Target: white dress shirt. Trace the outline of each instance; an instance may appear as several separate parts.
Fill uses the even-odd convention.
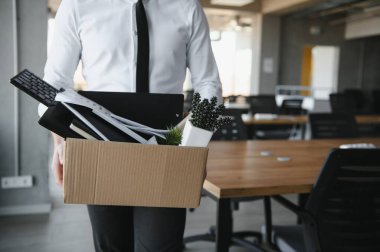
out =
[[[63,0],[56,15],[54,38],[45,68],[44,80],[57,87],[73,87],[73,75],[81,58],[83,65],[83,75],[88,85],[88,90],[101,91],[136,92],[137,37],[135,7],[137,0]],[[187,67],[191,71],[193,89],[206,99],[216,95],[221,101],[221,85],[217,68],[211,47],[208,24],[206,18],[198,0],[143,0],[147,15],[150,40],[150,93],[170,93],[179,94],[183,92],[183,85]]]

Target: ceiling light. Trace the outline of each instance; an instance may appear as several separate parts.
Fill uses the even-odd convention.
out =
[[[211,4],[217,5],[234,6],[240,7],[254,2],[254,0],[211,0]]]

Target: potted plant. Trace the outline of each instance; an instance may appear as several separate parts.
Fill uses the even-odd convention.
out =
[[[206,147],[211,139],[214,132],[218,129],[223,126],[231,123],[231,118],[220,116],[224,113],[225,109],[224,104],[217,105],[217,99],[214,95],[210,100],[206,99],[201,100],[200,93],[195,93],[193,97],[192,105],[192,109],[190,119],[186,121],[182,136],[182,146]]]
[[[165,138],[155,138],[157,139],[157,143],[161,145],[172,145],[177,146],[181,144],[182,140],[182,129],[181,129],[178,127],[170,127],[165,135]]]

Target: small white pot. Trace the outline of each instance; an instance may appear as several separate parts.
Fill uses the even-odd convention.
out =
[[[191,122],[188,119],[187,121],[184,128],[182,136],[182,141],[181,146],[202,147],[207,147],[207,146],[210,141],[213,134],[213,132],[193,126]]]

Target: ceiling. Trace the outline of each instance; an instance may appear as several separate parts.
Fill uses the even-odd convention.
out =
[[[213,4],[212,5],[211,0],[199,0],[201,3],[205,8],[214,8],[222,10],[231,11],[239,11],[250,12],[259,11],[261,6],[261,1],[263,0],[256,0],[252,3],[242,6],[233,6],[221,5]],[[50,11],[54,16],[62,0],[48,0],[48,6]],[[230,0],[232,3],[236,0]]]
[[[320,19],[329,21],[334,24],[345,23],[343,22],[349,21],[354,18],[368,18],[380,15],[380,0],[330,0],[315,5],[297,12],[291,14],[290,17],[297,18]]]
[[[237,27],[249,27],[252,22],[252,13],[260,11],[261,5],[261,0],[256,0],[252,3],[242,6],[235,6],[215,5],[211,3],[211,0],[200,0],[201,3],[205,10],[210,26],[213,30],[217,30],[234,29]],[[55,16],[58,8],[62,0],[48,0],[48,5],[51,15]],[[227,0],[233,2],[236,0]]]
[[[380,0],[256,0],[248,4],[241,6],[220,5],[213,4],[212,0],[199,0],[205,10],[211,29],[229,29],[235,27],[249,27],[252,23],[254,13],[262,13],[276,15],[288,15],[293,18],[324,19],[336,24],[347,22],[348,20],[366,18],[380,15]],[[61,0],[48,0],[48,4],[50,12],[55,15]],[[232,3],[236,0],[223,0]]]
[[[226,2],[228,5],[216,4],[214,3],[222,0],[199,0],[202,5],[205,9],[213,9],[230,12],[242,12],[257,13],[262,12],[269,13],[276,13],[286,12],[289,6],[302,6],[299,4],[310,4],[317,1],[324,1],[322,0],[258,0],[250,1],[250,3],[244,5],[238,4],[233,3],[241,3],[241,0],[224,0],[221,2]],[[48,0],[48,5],[50,10],[53,15],[55,14],[60,4],[61,0]]]

